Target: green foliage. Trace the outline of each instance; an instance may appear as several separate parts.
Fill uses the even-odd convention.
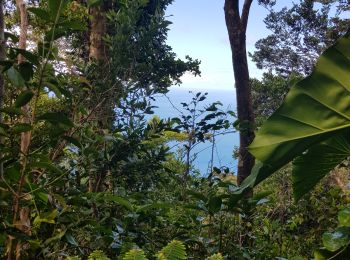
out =
[[[256,184],[267,177],[297,156],[309,156],[308,154],[302,155],[305,150],[322,141],[330,138],[335,135],[342,135],[341,131],[348,127],[347,116],[349,112],[346,107],[348,95],[347,89],[349,87],[347,82],[350,52],[348,47],[349,43],[349,34],[339,40],[336,45],[328,49],[321,57],[314,71],[310,76],[296,84],[290,91],[281,107],[272,115],[262,127],[258,133],[254,142],[250,147],[250,151],[265,165],[256,166],[255,171],[247,181],[245,185],[250,182]],[[299,198],[304,192],[296,190]],[[342,96],[340,100],[336,98],[335,94]],[[309,114],[304,112],[309,110]]]
[[[173,240],[162,249],[158,254],[158,259],[174,260],[178,260],[187,259],[186,255],[186,251],[185,246],[181,241]]]
[[[165,246],[162,250],[157,253],[157,259],[162,260],[178,260],[187,259],[185,246],[181,241],[173,240]],[[147,260],[143,250],[139,249],[133,249],[128,252],[127,252],[123,258],[123,260]]]
[[[103,252],[103,251],[100,250],[96,250],[94,251],[88,256],[88,260],[109,260],[111,259],[107,257]]]
[[[123,258],[123,260],[147,260],[147,259],[143,251],[144,250],[138,249],[133,249],[126,253],[126,254]]]
[[[336,41],[341,36],[345,34],[349,27],[349,21],[345,14],[349,7],[349,2],[340,0],[338,1],[316,1],[302,0],[289,5],[282,3],[285,7],[281,8],[281,5],[269,6],[269,13],[264,21],[271,34],[257,41],[255,44],[257,51],[250,55],[258,68],[274,72],[279,75],[287,76],[294,72],[299,74],[306,75],[310,74],[315,65],[317,59],[322,52]],[[273,1],[262,1],[265,2],[275,2]]]

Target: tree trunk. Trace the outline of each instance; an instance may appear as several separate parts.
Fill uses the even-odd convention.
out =
[[[18,9],[20,13],[20,29],[19,48],[24,50],[26,49],[27,39],[28,21],[28,17],[27,13],[26,6],[23,0],[16,0],[16,2]],[[21,152],[22,156],[27,156],[30,140],[30,133],[28,130],[27,132],[23,132],[21,135]],[[29,109],[29,103],[22,108],[24,115],[21,122],[29,124],[30,122]],[[26,60],[25,59],[21,53],[18,57],[18,64],[22,63]]]
[[[30,224],[30,209],[24,207],[20,208],[20,199],[23,185],[24,185],[26,163],[28,152],[31,136],[30,131],[21,133],[20,153],[21,151],[21,164],[22,166],[21,175],[17,192],[14,199],[13,220],[13,224],[20,230],[29,235],[31,235]],[[19,11],[20,15],[20,28],[19,49],[25,50],[27,42],[28,18],[26,6],[23,0],[16,0],[17,7]],[[25,244],[20,241],[18,241],[16,245],[16,250],[15,259],[18,260],[22,258],[22,252],[25,248]],[[30,123],[29,104],[28,104],[21,108],[24,114],[22,118],[22,123]],[[18,64],[24,63],[25,59],[23,55],[18,55]],[[11,252],[9,252],[8,259],[11,259]],[[25,89],[25,86],[22,87]]]
[[[89,11],[90,13],[90,35],[89,40],[90,38],[89,51],[89,58],[98,62],[102,62],[106,60],[106,47],[103,38],[107,32],[107,25],[106,27],[107,22],[105,14],[104,5],[103,0],[102,3],[98,6],[91,7]]]
[[[254,164],[254,157],[248,152],[247,148],[254,138],[254,131],[253,127],[254,123],[254,118],[249,80],[249,74],[246,50],[246,31],[250,7],[253,0],[245,0],[242,11],[242,15],[240,15],[239,8],[239,0],[225,0],[225,17],[231,48],[235,82],[237,103],[237,114],[240,125],[240,141],[237,180],[239,186],[245,178],[249,176]]]
[[[4,33],[5,28],[4,19],[4,4],[5,0],[0,0],[0,61],[5,60],[5,51],[6,45]],[[0,109],[2,109],[4,105],[5,85],[4,78],[2,73],[0,73]],[[1,161],[3,155],[1,151],[2,149],[0,148],[0,176],[4,175],[3,174],[3,164]],[[1,112],[0,115],[0,123],[3,123],[3,117]],[[0,146],[3,144],[3,139],[4,138],[0,137]],[[0,70],[2,70],[2,66],[0,66]]]

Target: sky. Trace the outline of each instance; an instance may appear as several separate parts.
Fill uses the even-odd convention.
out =
[[[195,59],[199,59],[202,62],[200,68],[202,73],[201,77],[196,77],[186,74],[182,79],[183,83],[182,87],[191,89],[196,88],[207,90],[221,89],[228,90],[234,90],[234,81],[230,46],[225,22],[223,6],[224,6],[224,0],[175,0],[172,5],[168,7],[166,14],[172,23],[168,36],[168,43],[179,57],[183,58],[188,55]],[[267,36],[269,32],[265,27],[263,20],[267,14],[267,10],[263,7],[258,5],[254,0],[250,12],[247,33],[247,52],[253,52],[255,42],[260,39]],[[249,61],[250,76],[259,78],[263,73],[258,70],[253,62]],[[286,0],[281,1],[286,3]]]

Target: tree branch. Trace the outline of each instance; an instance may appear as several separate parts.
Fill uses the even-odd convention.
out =
[[[237,28],[237,26],[241,26],[240,14],[239,9],[239,0],[225,0],[224,9],[226,16],[226,21],[228,17],[231,23],[231,26],[233,26]]]
[[[243,29],[245,33],[246,32],[248,20],[250,8],[253,0],[245,0],[242,11],[241,21],[242,29]]]

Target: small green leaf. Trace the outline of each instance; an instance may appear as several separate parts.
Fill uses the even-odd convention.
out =
[[[67,233],[66,232],[65,236],[69,244],[70,243],[72,245],[73,245],[77,247],[79,246],[79,245],[75,239],[71,234]]]
[[[24,91],[17,97],[17,98],[15,102],[15,107],[19,108],[23,106],[24,106],[30,102],[34,95],[35,94],[31,91],[28,90]]]
[[[38,120],[42,120],[47,121],[53,124],[60,124],[58,123],[71,127],[73,127],[74,124],[72,122],[65,114],[58,112],[49,112],[42,115],[37,118]]]
[[[342,226],[350,227],[350,208],[346,208],[342,210],[338,213],[338,215],[339,225]]]

